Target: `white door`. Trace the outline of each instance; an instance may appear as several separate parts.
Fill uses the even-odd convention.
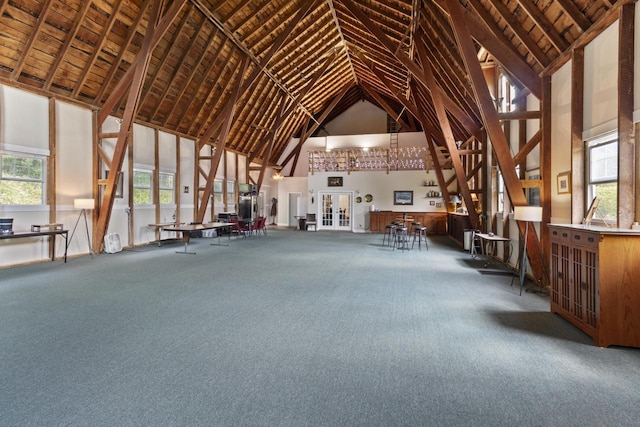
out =
[[[326,230],[352,231],[352,194],[348,192],[319,192],[320,210],[320,217],[318,223],[318,228]]]

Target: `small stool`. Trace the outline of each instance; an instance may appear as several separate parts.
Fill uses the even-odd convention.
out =
[[[396,229],[394,241],[393,250],[397,249],[402,250],[409,250],[407,228],[405,227],[400,227]]]
[[[392,224],[387,224],[386,227],[385,233],[383,237],[383,241],[382,245],[385,246],[385,239],[390,247],[392,243],[391,243],[394,238],[395,231],[396,225]]]
[[[419,249],[421,252],[421,243],[424,238],[424,240],[426,249],[428,250],[428,244],[426,234],[426,227],[420,226],[414,228],[412,245],[412,249],[413,249],[416,239],[418,240],[419,245]]]

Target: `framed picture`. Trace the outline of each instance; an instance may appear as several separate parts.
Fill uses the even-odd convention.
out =
[[[566,194],[571,193],[571,177],[570,172],[564,172],[557,175],[557,190],[558,194]]]
[[[435,206],[435,201],[431,200],[430,202],[430,206]]]
[[[413,205],[413,191],[394,191],[394,205]]]
[[[328,177],[328,186],[331,187],[342,187],[343,185],[343,177]]]

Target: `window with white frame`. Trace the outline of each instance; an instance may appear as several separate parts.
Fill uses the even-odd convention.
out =
[[[152,204],[152,171],[146,170],[134,169],[133,174],[133,198],[134,204]]]
[[[43,205],[45,201],[46,177],[46,158],[43,156],[39,156],[16,153],[0,152],[0,161],[1,165],[0,174],[0,205]]]
[[[601,219],[615,221],[617,220],[618,169],[618,138],[617,134],[613,133],[601,137],[586,141],[585,148],[586,173],[587,177],[586,196],[586,204],[585,209],[590,205],[593,199],[597,196],[601,199],[593,220]]]
[[[223,180],[221,179],[215,179],[213,185],[213,202],[217,204],[222,204],[223,202]]]
[[[159,174],[159,204],[174,204],[175,186],[175,174],[171,173],[161,172]]]
[[[230,206],[235,206],[236,201],[235,190],[235,181],[229,180],[227,180],[226,190],[227,196],[227,204]]]

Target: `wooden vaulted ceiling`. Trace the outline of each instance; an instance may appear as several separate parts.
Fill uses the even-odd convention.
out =
[[[414,105],[434,129],[440,127],[430,92],[415,75],[429,62],[444,100],[455,139],[466,140],[483,126],[474,91],[452,29],[445,0],[187,0],[153,49],[135,116],[137,121],[199,140],[224,111],[230,100],[245,58],[250,59],[244,75],[260,72],[249,88],[239,96],[224,147],[274,166],[282,156],[291,137],[332,118],[363,98],[383,108],[407,130],[418,130],[424,127],[407,106]],[[154,0],[3,0],[0,4],[0,81],[99,109],[105,104],[141,51]],[[460,0],[480,61],[498,64],[518,88],[540,96],[539,76],[560,63],[570,47],[623,0]],[[118,117],[124,114],[124,99],[110,112]],[[161,18],[175,2],[161,1]],[[266,149],[269,138],[274,138],[272,149]],[[281,111],[291,112],[284,119],[278,117]]]

